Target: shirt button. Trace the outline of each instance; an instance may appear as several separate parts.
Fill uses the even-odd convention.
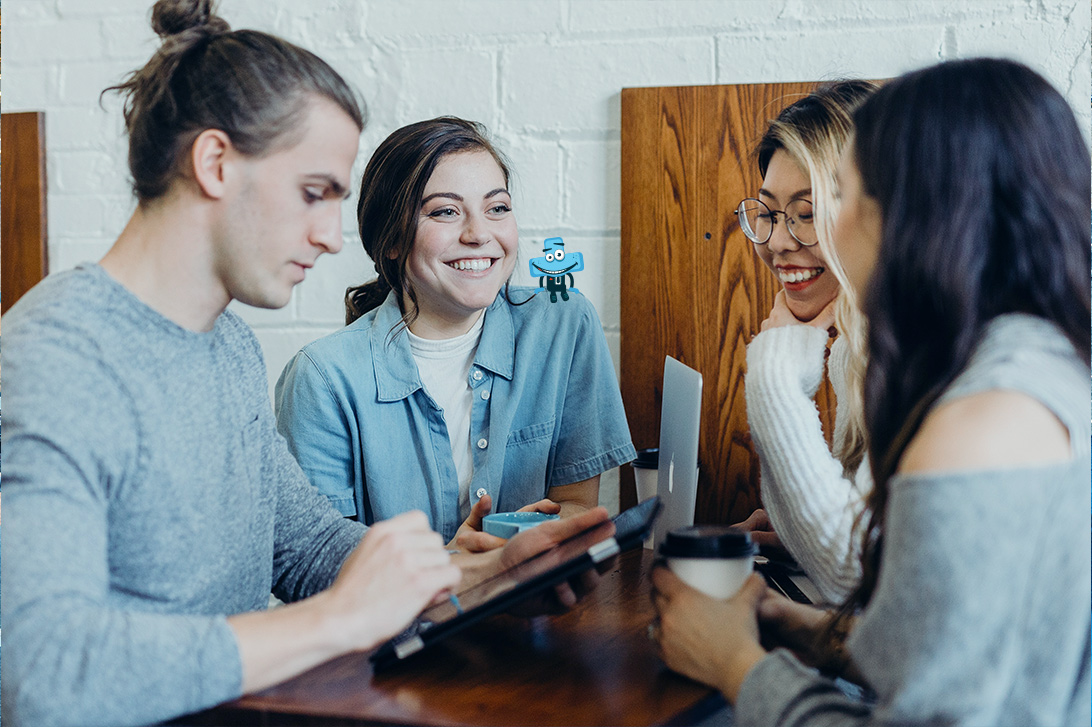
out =
[[[472,376],[475,381],[480,381],[483,377],[483,373],[479,370],[475,370],[472,375]]]
[[[483,497],[488,494],[485,488],[478,488],[475,494],[478,499],[479,499]]]
[[[490,399],[490,392],[487,390],[483,390],[480,395],[481,399],[486,400]]]
[[[487,447],[488,443],[487,439],[483,438],[481,438],[477,441],[477,445],[479,449],[484,449]]]

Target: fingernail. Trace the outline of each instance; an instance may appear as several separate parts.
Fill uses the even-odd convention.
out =
[[[837,336],[838,332],[836,326],[832,326],[828,328],[828,336],[833,337]]]

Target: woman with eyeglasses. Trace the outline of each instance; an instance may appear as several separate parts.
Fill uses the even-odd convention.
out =
[[[837,170],[842,203],[833,237],[845,266],[845,285],[859,294],[868,322],[868,364],[864,393],[874,483],[863,540],[862,581],[830,625],[820,611],[773,596],[756,575],[726,602],[703,597],[661,567],[652,574],[662,654],[670,667],[720,689],[734,705],[734,724],[1087,725],[1090,721],[1092,574],[1089,541],[1090,224],[1090,152],[1067,99],[1027,66],[1003,59],[952,61],[908,74],[883,86],[854,113],[855,134]],[[808,664],[807,636],[849,632],[841,662],[824,665],[872,688],[875,699],[854,699]],[[765,644],[795,642],[795,654],[780,648],[768,654],[758,638]]]
[[[763,508],[742,523],[759,543],[783,546],[799,563],[827,602],[840,602],[856,584],[860,575],[852,527],[862,499],[872,485],[864,458],[859,384],[863,365],[863,337],[859,313],[841,289],[834,269],[839,263],[830,246],[830,228],[836,209],[833,181],[838,157],[851,132],[850,114],[876,88],[871,82],[855,80],[824,85],[784,109],[770,124],[755,150],[763,182],[755,197],[743,200],[736,211],[740,227],[757,254],[783,284],[773,308],[747,350],[746,396],[749,426],[760,460]],[[824,361],[837,398],[833,451],[828,447],[813,399],[824,374]],[[841,332],[828,351],[828,343],[835,332]]]

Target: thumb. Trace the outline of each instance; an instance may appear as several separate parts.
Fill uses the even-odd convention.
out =
[[[475,530],[481,531],[483,518],[490,513],[492,503],[490,495],[486,494],[479,499],[473,506],[465,524]]]
[[[767,590],[766,582],[760,574],[752,573],[744,583],[736,597],[750,604],[753,608],[757,609],[759,604],[763,599]]]

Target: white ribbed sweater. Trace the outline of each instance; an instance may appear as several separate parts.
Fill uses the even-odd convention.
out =
[[[833,456],[823,436],[818,410],[813,400],[823,376],[827,331],[809,326],[795,325],[771,329],[757,335],[747,347],[746,401],[751,436],[761,460],[761,500],[782,543],[801,566],[827,602],[840,604],[860,579],[859,538],[854,534],[853,523],[872,484],[867,455],[852,480],[844,477],[842,463]],[[827,368],[837,401],[834,442],[841,441],[847,423],[841,404],[845,400],[848,348],[843,339],[837,339],[832,346]]]

